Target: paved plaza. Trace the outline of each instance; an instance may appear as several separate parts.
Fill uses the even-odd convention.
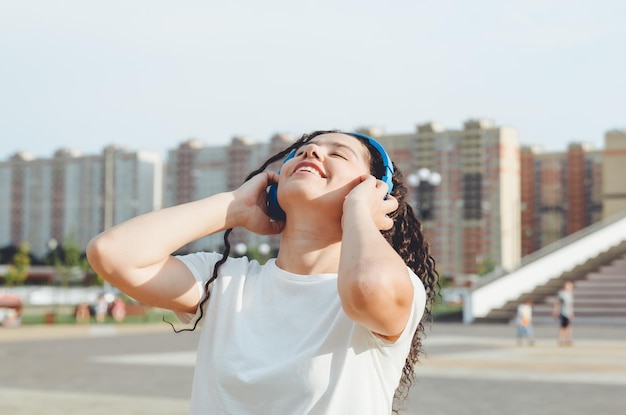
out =
[[[436,323],[429,331],[425,342],[427,354],[417,369],[419,380],[412,390],[405,415],[505,414],[509,415],[548,414],[561,415],[622,414],[626,407],[626,326],[574,326],[575,343],[570,347],[558,347],[556,343],[556,325],[537,326],[534,347],[516,345],[514,327],[505,325],[465,325],[450,323]],[[149,325],[33,326],[0,329],[0,414],[32,415],[121,414],[181,415],[187,413],[198,333],[174,334],[166,323]]]

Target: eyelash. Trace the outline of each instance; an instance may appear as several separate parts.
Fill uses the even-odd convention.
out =
[[[329,154],[332,156],[337,156],[345,160],[349,160],[348,159],[344,154],[338,152],[334,152]],[[303,150],[300,150],[295,153],[295,157],[297,157],[301,156],[304,152]]]

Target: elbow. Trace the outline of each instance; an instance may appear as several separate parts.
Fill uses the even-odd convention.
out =
[[[365,274],[358,278],[338,279],[338,290],[343,310],[350,319],[363,325],[373,332],[388,338],[395,338],[404,328],[410,312],[413,299],[413,287],[405,267],[402,272],[390,274],[381,273],[377,275]]]
[[[378,283],[375,281],[361,279],[339,287],[339,294],[342,306],[347,315],[355,321],[361,321],[366,316],[374,314],[383,307],[394,307],[396,300],[395,295],[389,291],[389,287],[383,284]]]
[[[368,294],[366,294],[367,290],[355,284],[348,285],[339,283],[338,291],[342,307],[348,316],[354,319],[358,316],[359,312],[363,310],[367,305]]]
[[[114,272],[113,267],[113,263],[110,259],[112,255],[109,248],[107,248],[106,238],[101,234],[90,240],[86,248],[86,255],[88,263],[99,276],[110,282],[111,276]]]
[[[375,307],[380,303],[394,304],[397,300],[397,295],[395,282],[396,276],[407,270],[403,267],[398,271],[394,271],[391,267],[381,266],[380,261],[371,261],[366,259],[354,265],[353,267],[340,270],[340,275],[338,281],[338,289],[342,304],[346,308],[352,310],[362,310],[366,312],[369,308]]]
[[[101,250],[98,241],[99,236],[96,236],[89,241],[87,245],[85,254],[88,262],[92,268],[97,269],[100,262],[100,258]]]
[[[397,296],[390,296],[388,292],[379,292],[373,293],[369,290],[356,290],[350,294],[345,296],[340,295],[343,310],[348,317],[374,333],[388,340],[393,341],[401,334],[405,326],[410,310]]]

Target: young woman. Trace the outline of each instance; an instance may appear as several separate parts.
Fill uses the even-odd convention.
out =
[[[430,315],[437,284],[435,266],[419,224],[406,200],[406,188],[384,149],[374,140],[361,134],[320,131],[306,135],[269,160],[236,190],[136,217],[95,237],[88,246],[87,256],[94,269],[114,286],[141,302],[175,311],[181,321],[193,324],[193,330],[202,320],[202,333],[198,348],[191,403],[192,414],[385,414],[404,399],[414,379],[414,367],[421,351],[424,319]],[[263,265],[245,258],[229,258],[228,235],[237,226],[259,234],[282,234],[278,256]],[[225,230],[225,253],[202,252],[174,257],[171,253],[201,237]],[[279,173],[265,170],[272,162],[285,159]],[[267,187],[274,185],[268,198]]]

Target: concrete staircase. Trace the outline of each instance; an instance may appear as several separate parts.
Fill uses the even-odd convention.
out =
[[[519,298],[509,301],[501,307],[491,310],[486,316],[476,320],[476,322],[496,322],[501,323],[512,322],[515,318],[517,305],[529,298],[534,302],[533,311],[535,324],[556,323],[552,313],[557,293],[565,281],[572,281],[574,285],[574,298],[575,322],[583,324],[609,324],[626,325],[626,243],[622,243],[580,265],[556,278],[549,280],[546,284],[535,287],[532,291],[522,294]]]
[[[626,325],[626,255],[625,255],[609,264],[601,266],[597,271],[593,271],[587,274],[581,279],[574,281],[574,297],[575,323],[621,324]],[[556,291],[545,298],[543,302],[536,304],[534,308],[534,318],[536,322],[554,321],[552,315],[553,304],[557,301]]]

